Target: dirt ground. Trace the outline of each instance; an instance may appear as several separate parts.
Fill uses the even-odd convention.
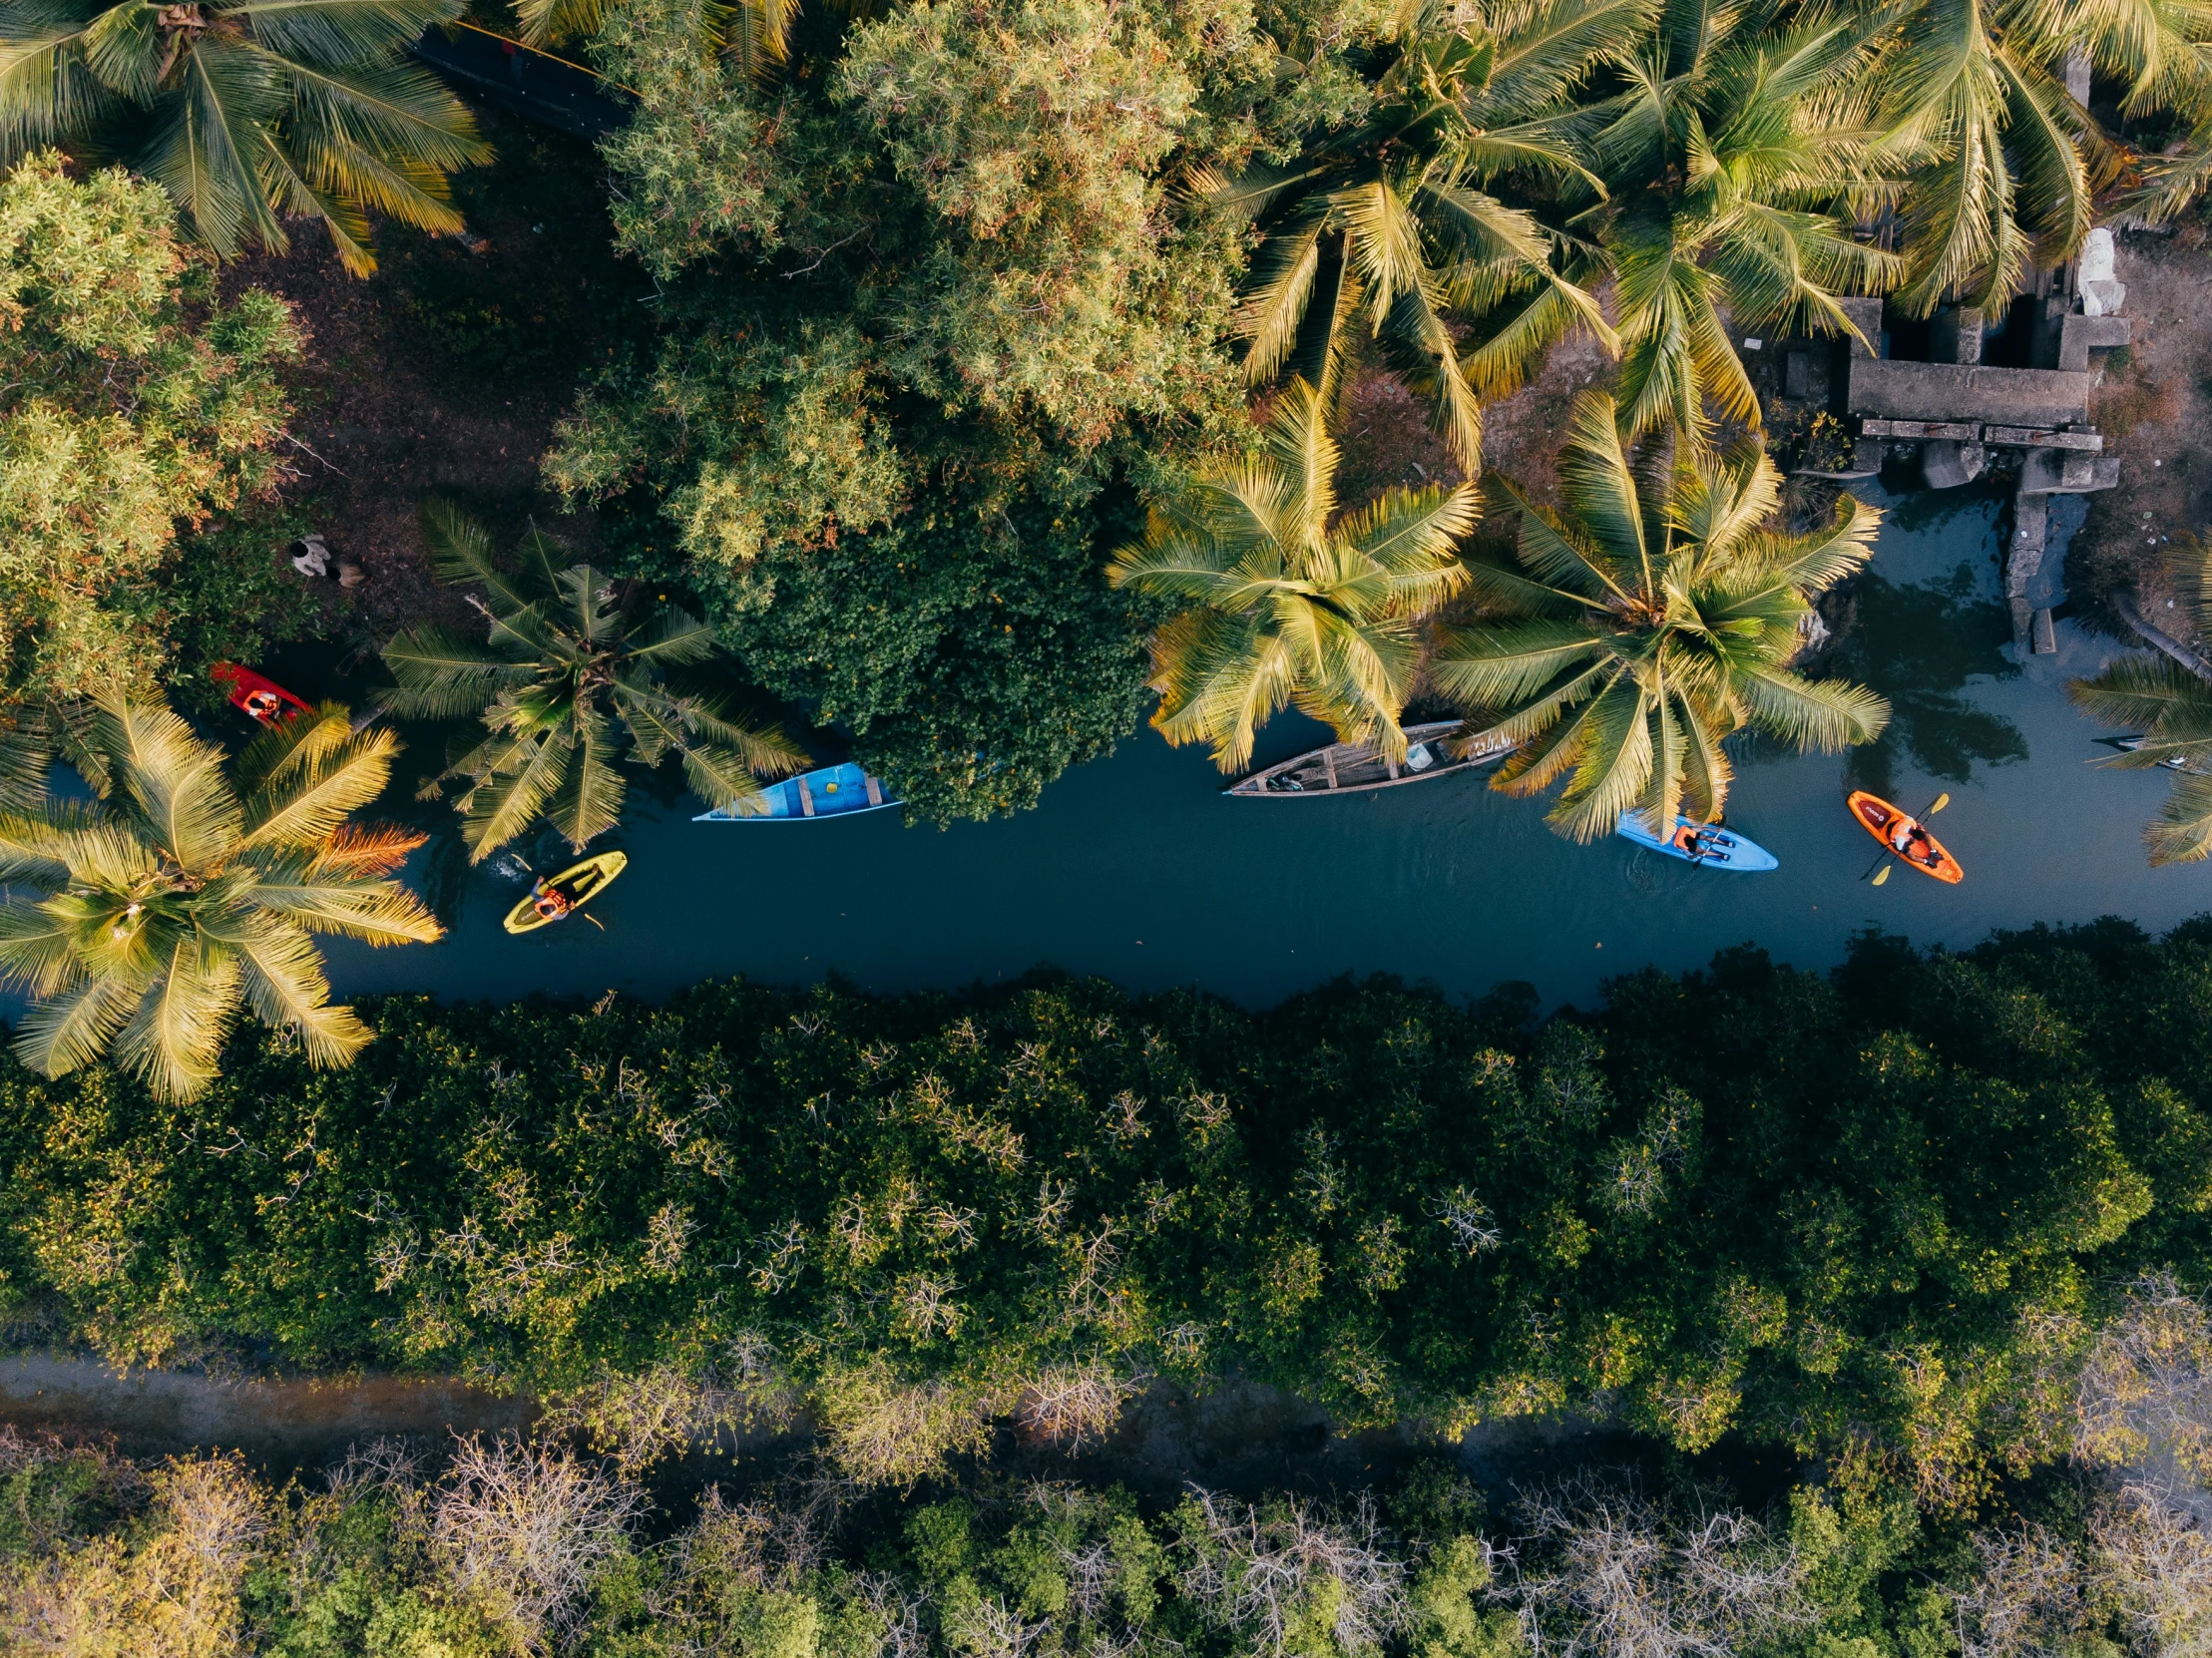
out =
[[[439,238],[388,225],[378,232],[379,271],[365,281],[346,274],[320,232],[302,226],[289,254],[252,256],[227,268],[225,287],[258,284],[287,298],[312,339],[294,382],[295,497],[333,555],[330,576],[307,584],[326,603],[333,631],[385,633],[416,621],[460,616],[459,604],[430,576],[418,523],[421,502],[439,495],[484,518],[504,544],[533,519],[588,552],[597,540],[590,515],[567,515],[541,485],[539,464],[584,372],[613,353],[617,330],[633,312],[642,277],[616,260],[609,244],[597,159],[588,145],[479,109],[499,161],[456,180],[455,195],[469,222],[467,236]],[[356,566],[364,579],[348,591],[337,581],[340,563]]]
[[[1556,457],[1572,400],[1582,389],[1607,384],[1614,365],[1594,337],[1579,331],[1552,348],[1541,373],[1516,393],[1484,408],[1484,464],[1536,501],[1549,505],[1557,500]],[[1464,476],[1431,426],[1429,406],[1379,368],[1364,371],[1354,383],[1348,416],[1339,438],[1341,452],[1340,497],[1349,504],[1364,503],[1388,487],[1460,482]],[[1486,518],[1507,511],[1503,498],[1485,502]]]
[[[2212,518],[2212,255],[2202,224],[2191,220],[2176,235],[2125,234],[2120,239],[2117,273],[2128,289],[2123,313],[2133,321],[2133,345],[2107,354],[2089,414],[2123,464],[2118,486],[2091,497],[2088,518],[2068,553],[2068,589],[2079,619],[2129,640],[2134,635],[2103,601],[2116,589],[2138,589],[2146,611],[2164,614],[2170,591],[2161,566],[2177,542],[2200,533]]]

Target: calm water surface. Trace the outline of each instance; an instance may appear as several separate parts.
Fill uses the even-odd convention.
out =
[[[1894,699],[1899,718],[1880,747],[1848,757],[1746,760],[1730,803],[1729,822],[1779,856],[1779,873],[1738,876],[1695,869],[1612,841],[1583,849],[1546,830],[1542,805],[1490,793],[1483,773],[1350,798],[1230,801],[1203,753],[1171,750],[1147,730],[1052,786],[1037,811],[997,823],[907,829],[889,812],[835,824],[694,825],[691,803],[661,807],[634,791],[631,817],[607,842],[630,853],[631,868],[591,909],[605,930],[574,922],[519,940],[499,927],[522,884],[487,867],[469,874],[450,940],[430,949],[330,951],[339,992],[416,991],[467,999],[626,991],[655,998],[711,975],[800,984],[835,974],[880,993],[1006,981],[1044,962],[1140,991],[1192,985],[1257,1007],[1341,974],[1393,973],[1462,996],[1527,979],[1549,1001],[1591,999],[1602,977],[1651,963],[1680,970],[1747,940],[1802,968],[1837,963],[1852,933],[1873,926],[1924,942],[1969,946],[1993,929],[2123,914],[2156,931],[2212,907],[2212,865],[2152,872],[2137,837],[2167,791],[2167,774],[2094,769],[2099,730],[2075,714],[2060,687],[2121,649],[2061,622],[2058,654],[2011,663],[1994,557],[1999,501],[1965,493],[1897,499],[1845,647],[1849,669]],[[1863,881],[1875,848],[1842,807],[1848,787],[1869,786],[1917,810],[1947,787],[1954,801],[1937,826],[1969,874],[1957,889],[1901,869],[1879,890]],[[1286,716],[1264,732],[1260,760],[1280,758],[1323,739],[1319,728]]]

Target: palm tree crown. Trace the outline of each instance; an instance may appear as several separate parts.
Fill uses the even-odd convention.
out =
[[[1812,598],[1867,562],[1879,515],[1847,494],[1828,528],[1806,536],[1781,535],[1769,526],[1781,493],[1779,474],[1754,443],[1716,455],[1685,444],[1675,465],[1639,481],[1623,449],[1610,396],[1586,393],[1577,403],[1559,470],[1565,513],[1556,514],[1514,496],[1522,516],[1516,569],[1470,559],[1473,591],[1488,620],[1447,632],[1429,666],[1434,686],[1465,708],[1491,739],[1520,744],[1492,785],[1524,796],[1569,778],[1549,820],[1560,833],[1586,842],[1611,833],[1623,811],[1635,810],[1656,834],[1670,831],[1679,810],[1709,821],[1722,813],[1732,772],[1722,739],[1749,725],[1805,748],[1829,750],[1874,739],[1888,719],[1887,703],[1861,686],[1810,681],[1789,669]]]
[[[1590,178],[1573,159],[1560,122],[1569,92],[1607,55],[1625,49],[1646,20],[1645,0],[1552,0],[1516,13],[1509,29],[1472,24],[1432,2],[1410,27],[1375,85],[1375,102],[1365,121],[1323,136],[1285,168],[1253,167],[1232,183],[1198,175],[1196,188],[1217,207],[1258,216],[1264,235],[1236,327],[1249,344],[1245,370],[1254,383],[1268,383],[1287,370],[1311,381],[1334,401],[1348,354],[1362,333],[1383,343],[1396,368],[1436,403],[1436,423],[1462,468],[1480,469],[1481,397],[1513,391],[1544,346],[1578,323],[1617,343],[1595,300],[1560,272],[1568,244],[1481,188],[1500,175]],[[1448,311],[1512,314],[1488,342],[1466,352],[1443,318]]]
[[[1850,331],[1836,296],[1891,286],[1903,268],[1895,256],[1855,240],[1846,227],[1853,196],[1876,197],[1886,183],[1857,86],[1864,81],[1875,14],[1812,12],[1810,21],[1777,27],[1770,8],[1729,6],[1718,0],[1670,0],[1639,47],[1615,62],[1617,89],[1576,116],[1577,139],[1609,197],[1574,219],[1595,239],[1614,278],[1616,321],[1624,345],[1621,414],[1624,431],[1643,434],[1667,425],[1702,441],[1709,407],[1755,427],[1761,410],[1729,337],[1731,322],[1739,331]]]
[[[320,958],[308,935],[322,932],[378,945],[436,941],[442,930],[414,896],[388,877],[424,837],[397,829],[353,827],[348,816],[382,792],[399,745],[388,730],[356,735],[344,708],[334,703],[264,733],[239,756],[236,787],[222,774],[223,755],[167,708],[112,701],[99,704],[75,732],[86,753],[75,764],[101,797],[94,805],[60,800],[0,816],[0,879],[46,890],[45,898],[16,897],[0,910],[0,977],[36,998],[14,1045],[26,1062],[50,1076],[78,1068],[107,1050],[166,1099],[189,1099],[206,1086],[242,1006],[267,1025],[295,1032],[312,1064],[343,1065],[372,1036],[348,1008],[330,1006]]]
[[[2164,654],[2141,653],[2120,657],[2094,676],[2069,681],[2068,694],[2085,713],[2113,724],[2141,727],[2144,740],[2105,763],[2122,769],[2170,764],[2180,770],[2160,816],[2145,827],[2144,838],[2152,866],[2200,861],[2212,855],[2212,684]],[[2212,550],[2200,546],[2183,551],[2173,568],[2201,637],[2212,637]]]
[[[466,108],[440,81],[399,56],[427,27],[460,16],[462,0],[196,0],[164,5],[96,0],[20,0],[0,10],[0,158],[9,161],[47,144],[119,141],[135,167],[166,188],[196,238],[226,258],[253,244],[283,250],[286,215],[321,219],[350,271],[373,271],[366,216],[371,211],[437,231],[463,227],[445,189],[448,172],[489,160]]]
[[[758,798],[756,775],[777,776],[801,769],[806,756],[775,727],[749,724],[730,712],[725,691],[696,673],[718,653],[710,627],[677,608],[664,606],[649,618],[632,616],[611,579],[588,564],[566,565],[559,545],[534,528],[523,540],[518,574],[500,571],[483,528],[440,503],[423,515],[435,566],[446,579],[482,584],[484,596],[470,598],[490,623],[486,640],[471,639],[439,627],[400,633],[382,652],[398,683],[385,700],[395,713],[428,717],[479,716],[491,735],[454,755],[446,772],[425,790],[433,796],[446,778],[462,780],[463,838],[478,862],[544,816],[578,849],[619,822],[627,789],[616,763],[627,756],[652,767],[675,753],[693,790],[717,808]]]
[[[1388,491],[1373,505],[1339,517],[1333,490],[1338,451],[1327,430],[1324,401],[1312,384],[1295,379],[1277,401],[1263,454],[1204,475],[1181,499],[1152,509],[1143,541],[1118,550],[1107,572],[1112,583],[1195,605],[1153,636],[1154,687],[1163,697],[1153,721],[1171,743],[1207,741],[1224,772],[1247,763],[1258,726],[1288,703],[1332,725],[1342,740],[1375,742],[1394,760],[1407,751],[1399,717],[1419,667],[1418,623],[1468,579],[1452,549],[1476,522],[1479,498],[1473,486]]]

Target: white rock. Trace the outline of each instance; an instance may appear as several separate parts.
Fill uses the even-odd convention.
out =
[[[2078,278],[2084,285],[2092,281],[2109,281],[2115,278],[2115,242],[2110,228],[2098,227],[2088,231],[2079,255]]]

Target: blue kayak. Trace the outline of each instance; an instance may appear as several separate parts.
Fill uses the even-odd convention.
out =
[[[760,799],[695,815],[693,822],[754,822],[810,820],[852,815],[899,806],[903,803],[884,790],[879,781],[855,764],[847,763],[813,770],[763,787]]]
[[[1632,811],[1619,817],[1616,834],[1646,849],[1702,867],[1739,872],[1763,872],[1778,869],[1778,860],[1764,849],[1729,830],[1716,825],[1702,826],[1696,842],[1699,851],[1693,854],[1650,834]],[[1687,816],[1677,815],[1676,830],[1692,824]]]

